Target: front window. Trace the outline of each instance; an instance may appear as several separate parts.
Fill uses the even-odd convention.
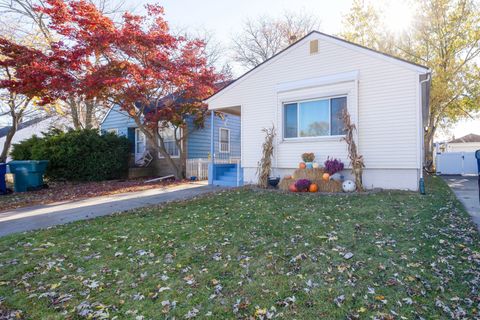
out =
[[[175,134],[175,129],[174,127],[170,125],[170,126],[159,129],[159,133],[161,136],[163,138],[166,152],[172,157],[179,157],[180,155],[180,151],[176,143]],[[177,138],[180,139],[180,136],[179,129],[177,129]],[[158,157],[162,157],[161,153]]]
[[[284,104],[284,138],[314,137],[344,135],[344,127],[342,119],[342,113],[347,107],[347,97],[339,97],[288,103]]]
[[[230,130],[225,128],[220,128],[219,138],[220,146],[220,152],[225,153],[231,152],[230,151]]]

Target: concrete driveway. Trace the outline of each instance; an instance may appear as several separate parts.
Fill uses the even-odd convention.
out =
[[[480,211],[479,188],[478,176],[443,176],[443,178],[447,183],[456,195],[457,197],[463,204],[480,230]]]
[[[156,189],[98,197],[27,207],[4,212],[0,212],[0,237],[14,233],[50,227],[51,226],[108,215],[119,212],[152,205],[160,204],[172,201],[190,199],[200,195],[217,191],[223,188],[217,187],[209,186],[202,182],[183,184],[173,187]]]

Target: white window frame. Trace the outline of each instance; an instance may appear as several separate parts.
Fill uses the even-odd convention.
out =
[[[178,155],[170,155],[170,157],[175,159],[176,158],[180,158],[180,156],[181,150],[177,148],[178,152]],[[180,127],[178,130],[179,130],[180,137],[184,136],[183,135],[183,131]],[[163,159],[165,158],[159,151],[158,154],[159,159]],[[172,142],[172,140],[176,144],[175,139],[171,140],[164,140],[164,144],[166,142]],[[160,128],[159,130],[161,130]]]
[[[145,153],[146,149],[146,137],[144,133],[138,128],[135,128],[135,154],[138,155]],[[143,142],[143,152],[138,152],[138,144],[141,142]],[[143,141],[140,141],[139,138],[140,135],[143,136]]]
[[[230,153],[231,143],[230,129],[226,128],[219,128],[219,152],[222,153]],[[224,130],[228,132],[228,142],[227,147],[228,145],[228,150],[222,150],[222,145],[221,134],[222,130]]]
[[[283,140],[287,141],[324,139],[327,138],[336,138],[343,137],[346,135],[332,135],[331,132],[332,128],[331,119],[331,99],[338,98],[346,97],[347,105],[346,107],[348,111],[348,94],[339,94],[337,95],[333,95],[327,96],[308,99],[283,101],[282,104],[282,132]],[[321,100],[328,100],[328,108],[329,130],[329,135],[318,136],[302,137],[299,134],[300,108],[300,104],[306,102],[317,101]],[[285,127],[285,105],[289,104],[297,104],[297,137],[285,137],[286,132]]]
[[[117,129],[119,128],[110,128],[105,131],[108,133],[113,133],[117,135],[118,135],[119,130]]]

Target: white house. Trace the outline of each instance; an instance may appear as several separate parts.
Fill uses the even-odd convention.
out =
[[[262,128],[274,126],[277,130],[273,163],[274,169],[273,175],[291,174],[301,160],[300,155],[305,152],[315,152],[317,162],[321,164],[329,157],[340,158],[349,169],[347,146],[343,139],[343,125],[338,116],[346,107],[357,127],[356,138],[359,154],[363,155],[366,167],[363,178],[365,188],[380,188],[417,190],[422,172],[423,129],[428,108],[430,77],[428,68],[357,45],[333,36],[314,31],[289,47],[245,74],[207,100],[210,110],[241,114],[241,165],[236,170],[241,173],[244,183],[255,183],[257,167],[261,154],[264,137]],[[219,170],[216,179],[220,180],[223,170]],[[232,174],[235,168],[229,168],[228,173]]]
[[[34,135],[42,137],[44,132],[46,132],[53,128],[64,130],[68,127],[68,123],[64,118],[60,118],[52,116],[45,117],[39,117],[20,123],[18,128],[12,140],[12,144],[19,143],[25,140],[30,138]],[[0,150],[4,147],[6,136],[11,127],[7,126],[0,129]],[[11,160],[11,156],[7,156],[7,161]]]
[[[475,152],[476,150],[480,150],[480,135],[473,134],[469,134],[459,138],[455,138],[450,141],[446,143],[446,151],[449,152]],[[480,122],[479,120],[479,124],[480,126]]]

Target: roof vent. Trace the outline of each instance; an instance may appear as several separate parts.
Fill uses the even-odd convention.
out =
[[[318,52],[318,39],[317,39],[310,41],[310,54],[317,54]]]

